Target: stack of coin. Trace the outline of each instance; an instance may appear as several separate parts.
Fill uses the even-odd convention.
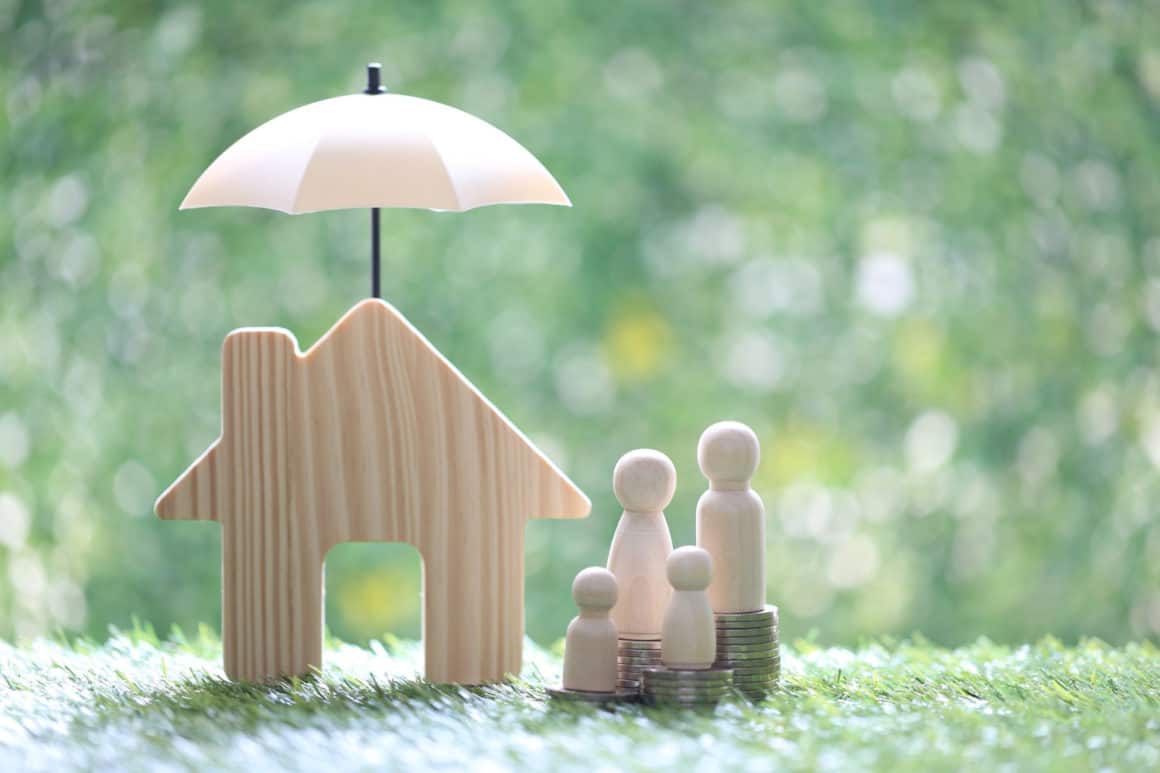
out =
[[[778,642],[778,610],[776,606],[766,606],[765,610],[737,613],[715,613],[717,652],[714,668],[728,668],[733,670],[733,684],[750,699],[759,700],[778,687],[780,672],[780,658]]]
[[[642,685],[642,673],[644,669],[661,665],[661,642],[657,640],[636,640],[620,638],[618,645],[618,675],[617,686],[618,690],[634,690],[639,691]]]
[[[645,669],[643,673],[642,696],[645,703],[656,705],[674,705],[686,708],[709,708],[714,706],[728,694],[733,683],[731,670],[715,668],[704,670],[680,670],[661,667]]]

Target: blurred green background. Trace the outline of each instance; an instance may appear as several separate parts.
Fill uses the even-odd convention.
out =
[[[188,187],[221,150],[257,124],[303,103],[362,89],[365,62],[381,59],[389,88],[453,104],[496,124],[535,152],[570,194],[575,208],[497,207],[461,214],[385,210],[384,294],[593,497],[590,520],[533,522],[527,531],[527,630],[539,642],[555,641],[574,612],[568,588],[577,569],[604,561],[619,512],[608,481],[621,452],[647,445],[670,453],[681,478],[668,518],[677,545],[694,540],[694,505],[705,485],[694,463],[698,433],[718,418],[743,419],[760,433],[764,454],[756,485],[768,505],[769,600],[781,606],[786,639],[815,630],[824,642],[920,631],[940,643],[1094,634],[1115,641],[1160,637],[1160,10],[1155,3],[689,2],[118,2],[0,0],[0,637],[24,637],[60,630],[98,635],[137,616],[162,628],[219,620],[219,528],[209,523],[162,523],[150,514],[153,498],[218,435],[220,341],[237,325],[284,325],[308,346],[368,290],[368,216],[363,210],[291,217],[256,209],[176,210]],[[418,634],[419,558],[409,547],[361,545],[337,548],[328,558],[327,624],[343,639]]]

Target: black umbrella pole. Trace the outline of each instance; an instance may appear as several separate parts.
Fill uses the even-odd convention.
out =
[[[380,208],[371,208],[372,253],[372,297],[377,298],[381,298],[380,278]]]
[[[381,299],[380,278],[380,208],[375,207],[371,209],[372,243],[372,297]],[[367,86],[364,93],[372,95],[385,93],[386,89],[381,84],[381,64],[372,62],[367,65]]]

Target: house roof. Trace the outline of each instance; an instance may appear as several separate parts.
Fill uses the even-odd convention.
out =
[[[422,487],[423,508],[431,506],[431,490],[467,486],[462,477],[503,477],[484,485],[476,481],[467,498],[476,497],[480,508],[492,505],[496,486],[527,489],[527,497],[503,501],[502,506],[529,510],[522,517],[584,518],[590,510],[590,500],[531,441],[390,304],[376,298],[359,302],[303,354],[291,332],[276,328],[244,328],[231,332],[223,346],[223,436],[159,497],[155,508],[161,518],[221,518],[226,504],[214,480],[233,473],[241,456],[230,450],[254,430],[253,410],[259,413],[258,423],[283,425],[295,434],[293,441],[275,438],[291,453],[311,456],[310,444],[327,444],[326,451],[310,458],[290,477],[305,479],[311,485],[295,495],[299,504],[313,498],[330,502],[366,494],[407,509],[415,509],[418,495],[407,490]],[[254,441],[264,452],[273,441],[265,436]],[[425,468],[447,464],[449,469],[434,472]],[[450,499],[439,506],[462,507]]]

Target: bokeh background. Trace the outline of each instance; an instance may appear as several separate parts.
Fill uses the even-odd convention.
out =
[[[1160,9],[1153,3],[751,2],[225,2],[185,3],[0,0],[0,637],[64,632],[99,636],[138,617],[159,627],[218,624],[219,529],[214,524],[158,522],[151,500],[218,435],[220,341],[237,325],[285,325],[307,346],[368,290],[368,215],[362,211],[296,216],[246,209],[176,211],[184,192],[218,153],[253,126],[305,102],[362,89],[364,63],[381,59],[389,88],[457,105],[505,129],[542,159],[569,192],[575,208],[500,207],[459,214],[385,210],[385,295],[593,497],[589,521],[534,521],[527,532],[527,630],[542,643],[557,640],[573,613],[568,586],[577,569],[604,561],[619,511],[610,491],[610,469],[623,451],[649,445],[672,455],[681,479],[668,518],[676,544],[694,541],[694,505],[705,485],[694,463],[698,433],[715,419],[739,418],[757,429],[765,450],[756,485],[768,505],[769,598],[782,607],[783,635],[839,642],[919,631],[939,643],[1096,635],[1114,641],[1160,637]],[[420,565],[414,550],[400,545],[339,547],[328,559],[328,626],[343,639],[418,634]]]

